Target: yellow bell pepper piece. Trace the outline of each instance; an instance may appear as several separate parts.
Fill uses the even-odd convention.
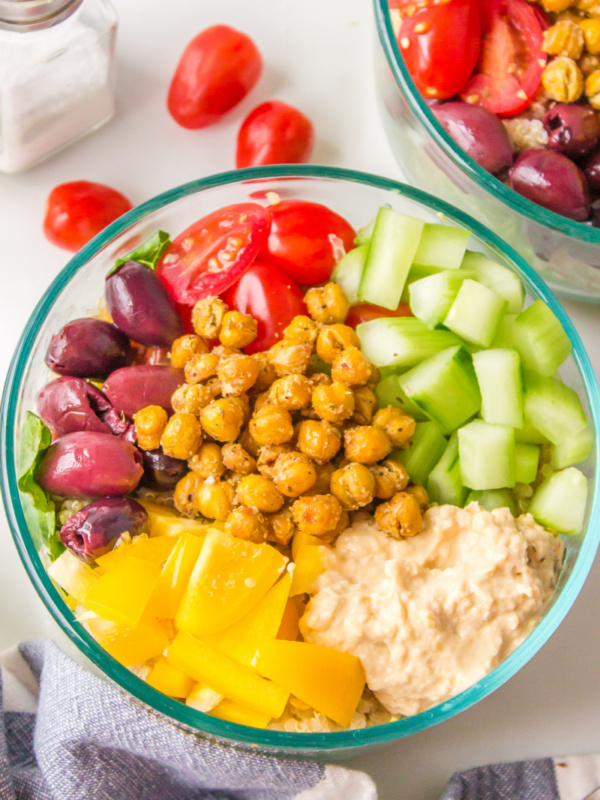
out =
[[[360,659],[350,654],[305,642],[294,642],[274,639],[264,642],[259,649],[256,667],[260,674],[275,681],[279,685],[284,687],[291,693],[342,726],[349,724],[360,700],[365,686],[365,675]]]
[[[132,557],[123,557],[93,585],[84,598],[86,607],[104,619],[112,621],[133,629],[138,623],[158,581],[161,571],[160,566],[152,562]]]
[[[152,537],[180,535],[184,533],[201,534],[205,532],[208,527],[216,527],[223,530],[223,523],[209,523],[191,519],[182,516],[176,511],[166,506],[144,500],[140,500],[149,515],[150,535]]]
[[[188,631],[198,636],[215,633],[231,626],[254,607],[284,571],[286,560],[275,548],[267,544],[257,544],[211,529],[207,533],[200,553],[176,615],[176,624],[179,629]]]
[[[289,598],[285,607],[280,626],[277,633],[276,638],[291,641],[296,641],[299,634],[299,615],[297,605],[294,598]]]
[[[183,699],[189,695],[194,685],[194,680],[180,670],[174,667],[168,661],[162,654],[156,661],[148,678],[147,683],[157,690],[174,698]]]
[[[196,680],[206,683],[225,697],[243,706],[255,711],[275,718],[281,716],[290,693],[276,684],[257,675],[255,671],[200,641],[185,631],[180,631],[168,649],[167,656],[170,663]]]
[[[174,539],[176,543],[168,559],[164,565],[158,581],[149,602],[148,611],[162,619],[173,619],[176,613],[201,550],[205,535],[208,529],[204,529],[202,536],[186,533],[175,539],[171,537],[157,537]]]
[[[82,561],[69,550],[65,550],[49,567],[47,571],[51,579],[69,595],[79,603],[83,603],[86,595],[99,579],[90,566]]]
[[[155,619],[149,618],[143,618],[136,627],[130,629],[109,621],[97,617],[87,620],[85,624],[91,634],[101,646],[105,648],[109,654],[122,664],[127,667],[142,663],[161,654],[169,646],[169,641],[163,629]]]
[[[96,559],[96,563],[106,572],[122,558],[131,556],[151,561],[160,565],[166,561],[177,543],[178,538],[174,536],[159,536],[151,538],[143,534],[130,544],[123,544]]]
[[[244,707],[228,699],[224,699],[209,713],[213,716],[223,720],[251,727],[262,728],[266,728],[271,718],[267,715]]]
[[[305,593],[309,593],[314,590],[314,585],[320,574],[324,571],[325,567],[323,557],[326,548],[321,546],[304,545],[299,547],[294,561],[295,567],[292,573],[293,579],[290,594],[292,596]]]
[[[296,531],[293,536],[291,544],[292,557],[294,562],[300,548],[307,545],[316,546],[323,546],[323,540],[317,537],[301,531]]]
[[[230,627],[220,632],[213,634],[207,634],[201,637],[205,643],[225,653],[243,664],[250,665],[260,644],[266,639],[275,637],[280,627],[291,585],[291,576],[287,572],[264,596],[252,610]]]
[[[204,683],[196,683],[186,699],[186,705],[192,707],[201,712],[208,713],[223,700],[223,696],[211,687]]]

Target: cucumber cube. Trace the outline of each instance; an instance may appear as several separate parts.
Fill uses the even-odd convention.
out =
[[[430,473],[426,488],[431,500],[440,504],[448,504],[463,507],[468,494],[468,489],[463,486],[460,467],[457,437],[455,433],[450,439],[440,459]]]
[[[438,267],[454,270],[460,268],[471,235],[469,231],[448,225],[436,223],[425,223],[419,244],[413,260],[413,264]]]
[[[425,277],[409,285],[409,304],[414,315],[432,329],[442,322],[449,310],[464,279],[459,273],[447,270]]]
[[[413,264],[410,269],[405,284],[402,295],[402,301],[406,302],[410,302],[410,286],[415,282],[429,276],[439,274],[446,271],[440,268]]]
[[[514,429],[504,426],[490,424],[479,420],[475,420],[458,430],[459,453],[462,481],[464,485],[476,490],[511,488],[515,486]]]
[[[368,250],[368,244],[357,247],[347,253],[336,265],[331,275],[331,280],[338,284],[344,292],[350,304],[355,304],[358,300],[358,289],[361,279]]]
[[[524,415],[524,420],[522,428],[515,429],[515,442],[518,442],[532,444],[548,444],[549,440],[530,423]]]
[[[444,433],[449,434],[478,412],[481,406],[481,397],[471,357],[463,347],[456,346],[447,349],[427,359],[400,377],[399,383],[408,398],[412,401],[432,420],[438,423]]]
[[[534,372],[525,371],[523,376],[524,382],[524,409],[525,421],[529,423],[555,445],[563,442],[568,438],[580,432],[588,423],[579,397],[576,391],[554,378],[540,375]]]
[[[354,243],[357,247],[369,243],[373,233],[376,220],[375,216],[367,225],[361,228],[357,231]]]
[[[540,299],[537,300],[518,316],[515,322],[515,332],[517,347],[520,353],[524,369],[535,371],[545,376],[551,376],[572,352],[572,346],[570,340],[556,317],[545,303]]]
[[[518,354],[515,350],[503,349],[490,349],[477,352],[473,354],[473,364],[477,377],[482,399],[481,413],[484,421],[494,424],[499,424],[519,428],[523,426],[523,398],[520,359]]]
[[[446,449],[447,441],[437,423],[430,421],[417,423],[411,447],[405,450],[397,450],[392,452],[390,457],[401,462],[405,467],[413,483],[424,485],[431,471]]]
[[[505,267],[489,259],[481,253],[467,252],[464,257],[461,268],[470,272],[473,278],[508,301],[508,312],[518,314],[523,310],[525,294],[523,285],[518,275]]]
[[[587,426],[580,431],[557,445],[553,445],[551,449],[552,455],[552,465],[557,469],[562,469],[586,461],[592,451],[594,443],[594,435],[590,427]]]
[[[394,374],[387,377],[379,382],[375,390],[380,408],[384,408],[388,406],[395,406],[401,408],[407,413],[414,417],[418,421],[424,421],[428,419],[427,415],[414,403],[408,398],[400,384],[400,375]]]
[[[497,294],[480,283],[470,279],[465,279],[462,284],[453,303],[444,320],[444,325],[466,341],[479,346],[488,347],[494,338],[500,322],[508,306],[508,302]]]
[[[538,470],[540,455],[540,446],[533,444],[520,443],[515,442],[515,478],[517,483],[521,483],[528,484],[533,482],[536,478]]]
[[[359,324],[356,329],[365,356],[378,367],[392,365],[399,367],[411,367],[434,354],[452,346],[461,344],[460,340],[455,334],[445,330],[431,330],[419,320],[413,317],[388,317],[375,319]]]
[[[378,211],[358,292],[358,299],[394,310],[398,307],[406,279],[420,240],[424,225],[423,221],[386,207],[382,207]]]
[[[588,488],[586,476],[573,466],[566,469],[552,474],[542,482],[533,495],[529,508],[529,512],[539,524],[549,529],[563,534],[574,535],[582,531],[585,516]]]
[[[515,333],[515,325],[518,314],[506,313],[500,323],[490,346],[495,349],[513,349],[518,351],[516,334]]]
[[[472,491],[468,494],[466,505],[472,502],[476,502],[484,509],[490,512],[499,508],[508,508],[513,516],[517,517],[517,511],[513,496],[508,489],[497,489],[499,490]]]

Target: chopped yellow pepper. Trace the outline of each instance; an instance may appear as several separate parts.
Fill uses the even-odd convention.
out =
[[[259,728],[266,728],[271,718],[267,715],[244,707],[232,701],[225,698],[215,707],[211,710],[210,714],[220,719],[242,725]]]
[[[48,574],[52,580],[79,603],[83,603],[85,596],[98,580],[98,576],[89,565],[83,562],[69,550],[65,550],[48,568]]]
[[[216,527],[219,529],[223,529],[222,523],[208,523],[183,517],[176,511],[169,507],[143,500],[141,502],[148,514],[150,526],[150,537],[156,537],[166,535],[168,536],[181,535],[182,533],[203,534],[208,527]]]
[[[186,705],[192,707],[201,712],[208,713],[223,700],[223,696],[206,684],[201,682],[196,683],[186,699]]]
[[[133,556],[162,565],[167,559],[177,543],[177,537],[171,536],[159,536],[151,538],[143,534],[134,541],[128,544],[122,544],[96,559],[96,563],[101,567],[104,572],[108,572],[121,558]]]
[[[175,539],[176,544],[164,566],[148,605],[148,611],[162,619],[173,619],[175,616],[195,564],[199,556],[207,529],[205,529],[202,536],[186,533]]]
[[[322,546],[323,542],[319,537],[308,534],[302,531],[296,531],[293,536],[291,545],[292,557],[294,561],[300,548],[308,545],[315,546]]]
[[[292,596],[305,593],[309,593],[313,590],[315,582],[324,569],[323,553],[327,549],[321,546],[306,545],[299,546],[294,561],[295,566],[292,573],[293,579],[290,594]]]
[[[154,618],[143,618],[136,627],[130,629],[109,621],[96,617],[86,621],[86,627],[99,644],[107,650],[109,654],[126,667],[141,663],[160,654],[168,647],[169,641],[162,627]]]
[[[104,619],[112,621],[133,629],[138,623],[153,592],[161,572],[160,565],[139,558],[122,557],[92,587],[85,596],[85,606]]]
[[[297,641],[299,633],[299,614],[297,605],[294,598],[290,598],[287,602],[284,611],[279,629],[275,638],[293,641]]]
[[[174,667],[162,654],[156,661],[148,678],[147,683],[156,689],[172,697],[182,699],[187,698],[191,691],[194,685],[194,680],[180,670]]]

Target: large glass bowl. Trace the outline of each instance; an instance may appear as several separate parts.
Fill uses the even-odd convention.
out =
[[[280,753],[327,757],[351,755],[358,748],[387,743],[430,727],[457,714],[485,697],[511,677],[535,654],[561,622],[579,592],[594,558],[600,536],[600,510],[596,480],[597,446],[584,469],[591,483],[584,534],[566,539],[566,560],[555,592],[539,625],[519,648],[495,670],[465,692],[421,714],[385,725],[352,731],[306,734],[260,730],[225,722],[196,711],[154,690],[108,655],[76,621],[49,578],[26,524],[17,486],[17,453],[25,411],[36,409],[35,397],[49,377],[43,360],[51,335],[70,319],[93,312],[103,292],[104,277],[117,256],[129,251],[135,242],[146,238],[159,228],[176,235],[201,216],[220,207],[275,191],[283,198],[301,198],[325,203],[357,226],[365,225],[383,203],[429,221],[443,219],[472,230],[472,246],[518,272],[526,287],[529,299],[541,297],[557,316],[573,343],[573,354],[561,370],[564,379],[579,392],[594,432],[600,421],[600,396],[592,368],[576,331],[563,310],[535,272],[500,237],[460,211],[419,190],[390,180],[362,173],[321,167],[285,166],[231,172],[188,183],[159,196],[125,214],[78,252],[49,287],[28,321],[13,359],[4,392],[1,414],[2,434],[2,490],[8,519],[21,559],[43,603],[83,655],[107,678],[163,716],[204,736],[213,737],[244,747],[253,746]]]
[[[376,45],[376,83],[382,117],[390,144],[406,178],[417,186],[422,187],[471,214],[504,238],[531,264],[556,293],[571,299],[600,302],[600,229],[556,214],[521,196],[478,165],[445,131],[437,121],[415,85],[405,65],[394,34],[388,9],[388,0],[373,0],[378,38]]]

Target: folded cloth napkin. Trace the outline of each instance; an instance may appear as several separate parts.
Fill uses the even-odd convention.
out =
[[[27,642],[1,656],[0,709],[0,800],[376,800],[377,794],[372,780],[365,773],[317,763],[287,760],[258,752],[248,752],[201,738],[168,722],[115,687],[78,666],[50,641]]]

